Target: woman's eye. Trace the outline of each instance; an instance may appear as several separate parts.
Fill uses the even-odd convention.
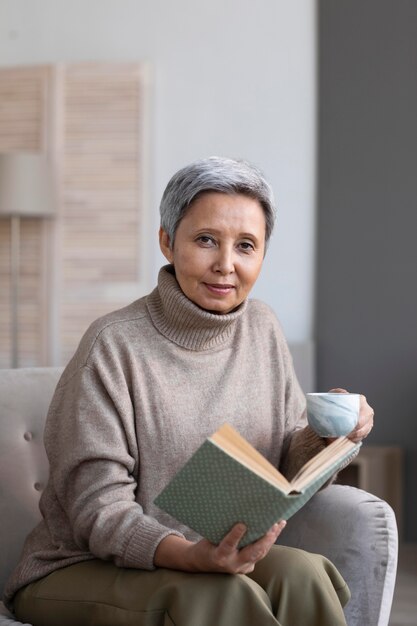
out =
[[[203,235],[204,236],[199,236],[197,241],[204,245],[210,245],[214,244],[214,241],[212,237]]]
[[[249,252],[255,249],[253,244],[250,242],[241,242],[239,245],[241,249],[245,251],[245,252]]]

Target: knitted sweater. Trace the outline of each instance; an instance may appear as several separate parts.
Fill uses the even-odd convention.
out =
[[[306,427],[303,396],[295,376],[289,351],[277,319],[267,305],[255,300],[244,301],[236,311],[223,315],[207,312],[188,300],[179,288],[171,265],[160,270],[157,288],[149,295],[94,322],[87,331],[58,383],[47,417],[44,439],[50,466],[50,478],[39,503],[43,519],[27,538],[22,556],[6,587],[5,599],[9,606],[15,592],[21,587],[57,569],[79,561],[95,558],[110,560],[120,567],[154,569],[153,558],[158,543],[167,535],[174,534],[196,541],[200,537],[152,504],[154,499],[203,441],[225,422],[229,422],[272,463],[290,476],[308,459],[324,446],[323,440]]]

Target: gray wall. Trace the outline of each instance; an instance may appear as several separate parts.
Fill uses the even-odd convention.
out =
[[[170,176],[180,167],[194,159],[213,154],[245,158],[259,165],[273,186],[279,208],[278,221],[261,275],[253,294],[269,303],[279,315],[289,341],[298,342],[313,339],[313,285],[314,259],[316,99],[315,66],[315,0],[263,0],[259,2],[236,0],[174,0],[0,0],[0,66],[83,61],[148,61],[150,74],[148,135],[150,146],[148,168],[150,276],[149,287],[153,286],[160,266],[164,261],[157,242],[159,200]]]
[[[417,1],[411,0],[319,0],[319,138],[316,332],[318,364],[317,385],[321,391],[337,385],[365,393],[376,411],[375,428],[368,441],[372,444],[399,444],[405,449],[405,539],[417,541]]]

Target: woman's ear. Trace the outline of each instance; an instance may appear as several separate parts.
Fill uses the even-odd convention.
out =
[[[159,230],[159,242],[161,251],[167,260],[171,263],[173,263],[173,259],[174,255],[170,245],[170,237],[162,227]]]

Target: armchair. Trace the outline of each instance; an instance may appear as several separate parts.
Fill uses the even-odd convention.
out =
[[[319,493],[290,520],[279,541],[284,544],[323,554],[334,562],[348,583],[353,596],[346,608],[348,626],[387,626],[392,602],[397,562],[397,531],[394,513],[386,503],[374,496],[353,487],[333,485]],[[44,451],[42,434],[47,410],[55,387],[62,370],[58,368],[29,368],[14,370],[0,370],[0,593],[2,594],[5,582],[18,559],[25,537],[39,519],[38,500],[48,475],[47,459]],[[0,626],[11,626],[19,624],[0,602]]]

